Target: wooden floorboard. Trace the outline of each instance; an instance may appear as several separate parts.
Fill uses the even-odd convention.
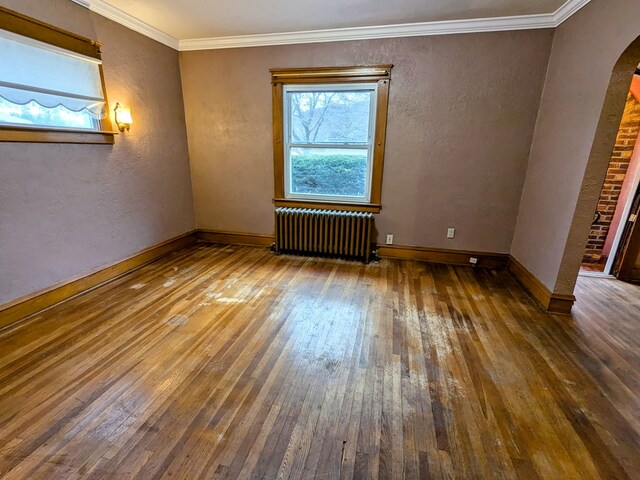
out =
[[[613,280],[579,277],[573,317],[544,314],[506,272],[387,259],[368,265],[335,260],[275,256],[260,248],[201,244],[172,254],[122,278],[30,318],[0,333],[0,479],[226,479],[361,479],[489,479],[640,479],[640,288]]]

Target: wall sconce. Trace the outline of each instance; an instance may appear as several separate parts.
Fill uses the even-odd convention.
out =
[[[114,109],[115,117],[115,121],[117,125],[120,132],[124,132],[125,128],[128,132],[132,123],[133,123],[130,108],[125,106],[121,106],[118,102]]]

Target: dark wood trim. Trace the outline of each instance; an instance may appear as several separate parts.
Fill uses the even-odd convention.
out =
[[[272,81],[274,83],[322,83],[345,82],[361,82],[385,80],[389,80],[392,64],[384,64],[380,65],[358,66],[305,67],[299,68],[276,68],[270,69]]]
[[[546,311],[550,313],[564,315],[571,315],[571,311],[576,299],[574,295],[563,295],[555,293],[551,295]]]
[[[386,245],[378,245],[378,254],[383,258],[402,259],[471,266],[470,257],[478,258],[477,266],[493,268],[506,268],[509,263],[509,254],[503,254],[461,250],[457,250],[410,246]],[[198,240],[214,243],[268,247],[276,240],[273,235],[198,229],[197,234]]]
[[[383,176],[386,135],[388,105],[389,93],[389,83],[389,78],[378,81],[378,92],[377,99],[373,157],[370,204],[381,204],[382,184]]]
[[[4,7],[0,6],[0,28],[4,30],[52,45],[87,56],[94,58],[101,59],[100,43],[96,41],[73,33],[46,23],[40,21]]]
[[[282,207],[301,208],[327,210],[351,211],[356,212],[364,212],[379,213],[381,210],[381,204],[363,204],[341,203],[306,201],[281,198],[276,198],[273,200],[276,207]]]
[[[272,105],[273,127],[274,182],[275,198],[284,198],[285,194],[284,181],[284,127],[283,123],[284,119],[283,106],[283,87],[282,83],[274,83],[272,89]]]
[[[324,209],[333,208],[327,205],[340,205],[342,210],[352,210],[347,205],[353,205],[353,211],[365,211],[377,213],[381,210],[382,177],[384,166],[384,159],[386,136],[386,128],[388,108],[391,64],[366,66],[298,68],[284,69],[271,69],[272,87],[273,148],[274,158],[274,193],[276,206],[286,206],[282,202],[290,202],[292,206],[299,206],[303,208],[319,208]],[[377,82],[378,86],[372,172],[370,201],[366,204],[332,204],[331,202],[321,201],[285,199],[284,174],[285,145],[283,122],[284,118],[283,105],[283,85],[290,84],[313,83],[363,83],[366,82]]]
[[[518,281],[527,293],[529,293],[546,312],[565,315],[570,315],[572,307],[576,299],[574,295],[565,295],[553,293],[534,275],[516,259],[510,255],[509,258],[509,269],[512,274]]]
[[[150,247],[139,252],[118,262],[85,275],[59,283],[48,288],[20,298],[0,306],[0,330],[19,320],[115,279],[163,256],[171,252],[193,244],[196,239],[195,232],[191,231]]]
[[[235,232],[197,229],[197,239],[200,241],[215,243],[239,245],[244,245],[264,247],[269,247],[275,240],[273,235]]]
[[[378,253],[380,257],[385,258],[402,259],[422,261],[437,263],[472,266],[469,259],[473,257],[478,259],[476,266],[492,268],[505,268],[508,264],[508,254],[492,253],[473,251],[423,247],[413,246],[389,245],[378,245]]]
[[[50,129],[45,128],[41,129],[24,127],[17,127],[2,126],[0,129],[0,142],[44,143],[92,144],[114,144],[114,139],[117,132],[107,131],[78,130]],[[105,118],[106,122],[110,125],[108,118]]]
[[[513,256],[509,256],[509,270],[527,292],[546,310],[549,304],[551,296],[550,290],[536,277],[517,260]]]
[[[101,81],[103,96],[105,104],[105,117],[100,120],[101,130],[114,133],[113,134],[117,134],[111,121],[111,109],[110,109],[105,80],[103,66],[104,65],[100,64],[99,69]],[[113,143],[113,136],[111,143]]]
[[[189,232],[153,246],[112,265],[93,272],[87,275],[66,281],[0,306],[0,329],[5,328],[17,321],[122,276],[171,252],[190,245],[197,240],[205,242],[266,247],[270,246],[274,241],[273,235],[198,229],[194,232]],[[378,253],[383,258],[414,260],[436,263],[471,266],[470,257],[478,258],[477,267],[502,268],[507,267],[522,286],[539,304],[546,312],[569,315],[576,298],[572,295],[552,294],[542,283],[513,257],[507,254],[411,246],[389,245],[378,245]]]
[[[0,6],[0,29],[4,30],[70,51],[101,60],[101,43],[59,28],[9,9]],[[115,132],[111,123],[110,112],[106,90],[103,68],[99,64],[99,69],[106,112],[105,118],[100,120],[101,131],[63,129],[42,127],[34,128],[18,126],[0,126],[0,142],[51,143],[94,144],[113,144]]]

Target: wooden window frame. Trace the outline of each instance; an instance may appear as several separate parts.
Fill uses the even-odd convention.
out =
[[[342,210],[379,213],[382,207],[381,196],[387,121],[388,104],[391,64],[378,65],[341,67],[296,68],[283,68],[271,69],[273,121],[274,175],[275,194],[273,203],[277,206]],[[286,198],[284,180],[285,165],[284,138],[284,104],[283,91],[285,85],[320,84],[346,84],[377,83],[377,96],[371,177],[370,200],[366,203],[344,202],[334,202],[319,200]]]
[[[0,6],[0,29],[7,31],[96,59],[101,60],[100,43],[73,33],[48,24],[14,11]],[[57,127],[33,127],[0,125],[0,142],[55,143],[108,144],[114,144],[114,136],[118,133],[114,130],[108,113],[101,121],[101,130],[78,129]],[[109,112],[108,102],[102,64],[99,68],[106,111]]]

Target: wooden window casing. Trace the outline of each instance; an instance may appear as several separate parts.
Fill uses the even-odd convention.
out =
[[[285,68],[271,69],[273,113],[274,182],[275,188],[274,202],[276,206],[345,210],[377,213],[382,209],[381,197],[386,131],[391,64],[384,65],[340,67],[296,68]],[[372,168],[371,173],[370,201],[366,203],[342,202],[335,202],[319,200],[306,200],[285,198],[284,106],[283,89],[284,85],[321,84],[340,84],[343,83],[377,83],[377,96]]]
[[[31,127],[26,126],[0,125],[0,142],[70,143],[107,144],[113,144],[115,134],[108,114],[109,110],[102,65],[99,68],[107,115],[100,122],[100,130],[78,129],[58,127],[37,126]],[[73,33],[45,23],[4,7],[0,6],[0,29],[7,31],[83,55],[101,60],[100,43]]]

